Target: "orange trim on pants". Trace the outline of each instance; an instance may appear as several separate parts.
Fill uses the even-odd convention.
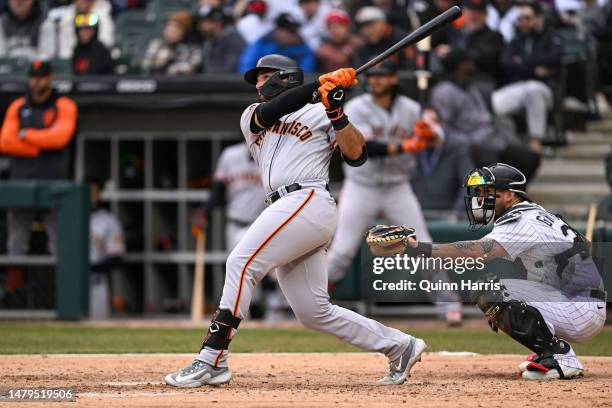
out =
[[[279,227],[274,230],[272,234],[265,239],[265,240],[249,258],[242,269],[240,278],[240,282],[235,305],[232,312],[235,317],[238,310],[245,274],[250,264],[256,257],[275,236],[299,214],[308,203],[314,195],[314,190],[310,190],[309,194],[303,202]],[[223,354],[224,350],[220,350],[214,365],[216,367],[220,358]]]

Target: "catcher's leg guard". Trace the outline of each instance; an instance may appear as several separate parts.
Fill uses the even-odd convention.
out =
[[[232,331],[238,328],[241,320],[233,315],[230,310],[218,309],[213,316],[212,320],[205,338],[204,339],[201,349],[208,347],[218,350],[227,350],[232,337]]]
[[[478,297],[478,306],[483,311],[488,322],[494,329],[498,328],[523,345],[536,353],[542,358],[542,362],[549,359],[553,360],[553,354],[564,354],[570,351],[570,346],[566,341],[559,339],[551,333],[541,314],[536,308],[525,303],[514,300],[508,300],[499,302],[489,301],[492,299],[484,294]],[[556,364],[551,361],[552,366]]]

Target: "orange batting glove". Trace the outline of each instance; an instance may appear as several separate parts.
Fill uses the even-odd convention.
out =
[[[319,93],[327,115],[334,129],[337,131],[344,129],[349,123],[347,116],[343,113],[343,107],[346,97],[346,93],[344,87],[328,81],[321,85],[318,89],[318,93]]]
[[[434,133],[430,125],[425,122],[421,120],[417,120],[414,125],[413,131],[413,135],[418,138],[426,142],[434,138]]]
[[[416,153],[421,151],[427,148],[427,144],[428,144],[426,140],[418,137],[413,137],[405,139],[401,142],[401,151],[404,153]]]
[[[336,85],[340,85],[346,87],[352,86],[357,84],[359,82],[356,78],[356,72],[354,68],[344,68],[322,75],[318,78],[320,84],[323,85],[327,82],[331,82]]]
[[[322,84],[318,89],[321,99],[321,101],[327,110],[331,110],[331,108],[328,97],[329,96],[329,92],[337,86],[335,83],[328,81]]]

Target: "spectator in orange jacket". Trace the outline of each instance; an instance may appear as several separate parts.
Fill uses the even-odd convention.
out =
[[[9,177],[14,180],[53,180],[70,178],[71,159],[69,145],[76,132],[78,111],[76,104],[70,98],[56,94],[52,87],[52,72],[50,64],[36,59],[31,65],[29,72],[29,92],[24,96],[12,102],[7,111],[0,133],[0,152],[11,157]],[[36,214],[27,210],[13,210],[8,212],[7,220],[9,233],[7,247],[9,255],[22,255],[27,253],[31,226]],[[44,221],[49,243],[49,252],[54,253],[55,233],[53,213],[46,215]]]

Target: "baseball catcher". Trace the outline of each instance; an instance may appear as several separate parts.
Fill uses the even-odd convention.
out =
[[[501,330],[534,353],[518,366],[523,378],[529,380],[568,379],[583,376],[583,367],[568,341],[582,342],[593,338],[602,328],[606,319],[606,295],[601,277],[590,253],[590,242],[562,219],[530,200],[525,191],[525,176],[517,169],[506,164],[500,163],[475,169],[468,174],[465,181],[467,192],[465,203],[471,229],[476,230],[493,222],[493,230],[480,240],[442,244],[418,242],[412,229],[392,226],[376,226],[368,232],[367,241],[373,253],[378,256],[392,255],[402,253],[412,256],[451,258],[482,258],[487,262],[497,258],[502,258],[513,262],[515,267],[523,272],[527,279],[500,279],[488,276],[499,283],[498,290],[473,291],[471,295],[493,330]]]

